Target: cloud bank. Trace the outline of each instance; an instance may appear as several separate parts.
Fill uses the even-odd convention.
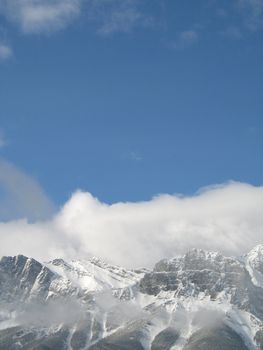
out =
[[[67,259],[83,258],[95,255],[104,259],[109,262],[129,267],[146,266],[150,267],[160,259],[182,253],[193,247],[215,250],[228,254],[238,255],[246,252],[255,245],[263,242],[263,187],[255,187],[248,184],[232,182],[224,185],[206,188],[192,197],[185,197],[178,195],[160,195],[147,202],[106,204],[93,197],[90,193],[77,191],[53,218],[45,221],[36,221],[30,224],[27,219],[14,220],[0,224],[0,255],[14,255],[20,253],[42,260],[47,260],[57,257],[63,257]],[[25,190],[24,195],[25,200],[32,195]]]

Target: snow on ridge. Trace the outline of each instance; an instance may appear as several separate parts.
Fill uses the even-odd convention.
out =
[[[247,270],[250,275],[251,279],[255,286],[263,288],[263,245],[257,245],[247,254],[245,255],[244,259],[245,265]]]
[[[123,288],[134,285],[143,276],[133,271],[126,270],[121,267],[110,265],[97,258],[92,258],[87,260],[73,260],[69,262],[66,262],[62,259],[56,259],[46,264],[48,268],[59,275],[64,279],[71,281],[74,286],[87,291],[101,291],[106,289]]]

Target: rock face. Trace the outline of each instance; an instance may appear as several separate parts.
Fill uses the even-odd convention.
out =
[[[212,298],[216,298],[220,292],[230,292],[233,298],[233,301],[238,299],[238,293],[244,293],[249,281],[248,274],[242,263],[232,258],[226,258],[219,254],[215,253],[208,253],[201,250],[192,250],[184,256],[170,260],[164,260],[157,263],[154,269],[151,273],[146,274],[140,283],[141,291],[150,294],[156,295],[161,291],[175,291],[178,296],[197,296],[201,293],[204,293]]]
[[[29,259],[21,255],[14,257],[3,257],[0,263],[1,280],[0,281],[0,300],[8,302],[27,300],[30,296],[33,297],[34,288],[38,288],[38,294],[45,298],[49,290],[52,280],[56,276],[50,270],[35,260],[33,259]]]
[[[157,295],[162,291],[173,291],[176,297],[197,297],[201,294],[213,300],[228,296],[232,304],[240,308],[251,312],[258,317],[263,318],[263,289],[254,284],[253,279],[246,268],[245,262],[232,258],[227,258],[218,253],[214,253],[206,252],[201,250],[193,249],[182,257],[169,260],[164,260],[157,263],[153,271],[145,274],[140,283],[141,292],[153,295]],[[256,267],[260,266],[257,261]]]
[[[145,269],[134,271],[110,265],[96,258],[80,261],[76,260],[69,263],[59,258],[47,263],[41,263],[33,259],[20,255],[13,257],[3,257],[0,262],[0,350],[15,350],[19,349],[32,350],[48,349],[75,350],[87,349],[96,350],[170,350],[174,349],[187,350],[250,350],[263,349],[263,246],[258,246],[242,258],[225,257],[218,253],[194,249],[181,256],[158,262],[152,271]]]

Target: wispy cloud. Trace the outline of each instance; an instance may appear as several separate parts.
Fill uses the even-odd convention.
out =
[[[228,38],[231,39],[242,39],[243,36],[241,31],[240,28],[239,28],[235,26],[230,26],[220,32],[223,36]]]
[[[46,0],[2,0],[0,3],[0,12],[10,21],[18,25],[21,30],[25,33],[39,33],[55,31],[63,28],[69,24],[80,12],[81,0],[52,0],[54,1]]]
[[[197,31],[195,30],[184,30],[186,31],[181,31],[177,36],[177,38],[169,45],[174,49],[181,50],[189,47],[197,43],[199,39],[199,35]]]
[[[216,11],[217,16],[221,18],[227,18],[229,14],[228,13],[226,10],[226,9],[221,8],[217,8]]]
[[[105,18],[104,22],[98,30],[98,33],[103,35],[107,35],[111,34],[115,32],[128,32],[132,30],[142,19],[142,15],[135,9],[129,8],[125,9],[119,9],[108,14],[107,18]]]
[[[12,57],[13,53],[11,47],[8,45],[0,42],[0,62],[6,61]]]
[[[259,29],[263,27],[263,0],[237,0],[238,2],[238,6],[240,10],[244,14],[245,24],[250,30],[254,31]]]
[[[97,30],[98,34],[106,36],[118,32],[128,32],[132,31],[135,27],[148,27],[153,24],[153,20],[151,16],[141,11],[140,6],[142,2],[135,0],[91,0],[89,4],[90,15],[90,19],[97,24],[98,28]]]
[[[5,220],[22,218],[26,218],[30,220],[35,220],[44,219],[50,216],[54,210],[54,205],[43,190],[36,180],[29,175],[19,169],[11,163],[3,159],[0,159],[0,220]]]
[[[142,161],[143,159],[141,155],[139,153],[132,151],[131,153],[130,151],[130,156],[131,160],[138,162]]]
[[[135,0],[46,0],[0,0],[0,14],[2,14],[10,21],[14,23],[25,33],[45,33],[60,30],[67,26],[82,13],[86,16],[87,20],[95,22],[97,26],[97,32],[102,35],[108,35],[115,32],[128,32],[137,26],[149,26],[152,20],[150,16],[146,15],[139,9],[141,1]]]
[[[128,33],[139,27],[154,27],[157,23],[157,17],[159,16],[158,21],[163,20],[159,17],[165,16],[163,11],[161,14],[149,6],[145,6],[149,0],[0,0],[0,15],[4,16],[8,22],[14,24],[25,34],[37,34],[49,33],[63,29],[68,26],[82,14],[87,23],[94,23],[93,29],[101,36],[108,36],[115,33],[121,32]],[[241,29],[247,28],[253,31],[263,27],[263,0],[234,0],[225,6],[218,7],[215,2],[211,3],[220,19],[229,23],[224,23],[222,30],[218,29],[217,31],[227,37],[236,39],[241,37]],[[201,32],[193,22],[189,29],[179,32],[172,43],[169,46],[180,50],[189,47],[198,42]],[[12,51],[10,47],[0,43],[0,60],[6,60],[12,56]],[[207,30],[211,29],[207,23],[208,18],[205,19]],[[234,17],[238,24],[231,23]],[[233,8],[235,8],[235,14],[233,17]],[[163,5],[165,8],[165,1]]]
[[[187,44],[190,44],[195,43],[198,39],[198,35],[196,31],[192,30],[187,30],[180,33],[180,40],[183,40],[181,41]]]
[[[143,157],[140,152],[132,150],[132,151],[125,152],[121,155],[121,159],[127,161],[139,162],[143,161]]]

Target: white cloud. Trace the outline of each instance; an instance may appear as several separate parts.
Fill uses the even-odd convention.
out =
[[[61,256],[67,258],[86,257],[90,255],[96,255],[114,263],[129,266],[150,266],[163,257],[170,257],[194,247],[220,251],[227,254],[240,254],[246,252],[256,244],[262,243],[263,237],[262,233],[263,221],[262,211],[263,205],[263,188],[240,183],[231,183],[222,186],[209,188],[192,197],[161,195],[147,202],[129,203],[117,203],[110,205],[101,202],[88,193],[76,192],[55,217],[49,221],[30,224],[25,221],[11,222],[0,225],[0,255],[21,253],[43,259],[48,259]]]
[[[17,24],[24,33],[39,33],[55,31],[63,28],[71,22],[80,12],[81,0],[2,0],[0,3],[0,13],[6,16],[7,19]]]
[[[3,61],[5,61],[11,58],[13,54],[12,51],[11,47],[6,44],[4,44],[0,42],[0,62]],[[1,134],[0,136],[1,138]],[[1,144],[1,141],[0,143]],[[1,148],[1,145],[0,146]]]
[[[25,217],[30,220],[37,220],[50,217],[54,210],[54,206],[39,184],[30,176],[20,170],[10,163],[0,158],[0,220],[7,220],[21,218]]]

